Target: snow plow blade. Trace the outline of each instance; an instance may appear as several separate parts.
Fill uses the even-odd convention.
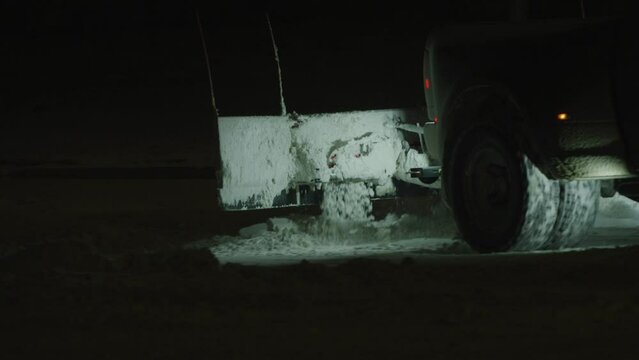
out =
[[[217,118],[220,141],[221,179],[222,186],[219,190],[219,201],[224,210],[240,210],[263,209],[288,206],[300,206],[318,203],[321,199],[322,185],[331,182],[366,182],[373,197],[394,196],[395,188],[392,179],[397,170],[397,163],[404,146],[402,133],[396,127],[401,123],[417,123],[424,120],[424,112],[414,109],[379,110],[305,115],[292,114],[285,116],[235,116]]]

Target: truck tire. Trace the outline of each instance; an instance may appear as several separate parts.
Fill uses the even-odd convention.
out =
[[[595,222],[601,190],[599,181],[564,181],[560,182],[560,204],[551,242],[550,248],[566,248],[573,247],[579,243],[591,230]]]
[[[549,180],[518,148],[491,126],[473,128],[458,136],[444,165],[444,185],[448,203],[452,209],[458,229],[465,240],[471,247],[480,252],[492,252],[512,250],[533,250],[547,247],[551,241],[559,207],[560,190],[559,182]]]

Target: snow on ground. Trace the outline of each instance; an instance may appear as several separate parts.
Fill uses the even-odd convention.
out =
[[[638,203],[618,194],[611,198],[604,198],[600,199],[599,210],[593,229],[590,236],[579,244],[579,248],[602,247],[614,247],[634,245],[639,245],[639,203]]]
[[[364,195],[369,190],[357,184],[343,185],[328,190],[327,202],[323,203],[324,213],[320,216],[297,215],[286,218],[272,218],[265,222],[242,228],[236,236],[218,236],[191,244],[192,247],[209,247],[220,261],[247,264],[271,264],[294,263],[303,260],[337,261],[353,257],[384,256],[392,257],[443,254],[472,254],[471,250],[460,240],[455,238],[455,225],[448,211],[440,204],[434,207],[432,215],[428,216],[409,214],[388,214],[382,219],[375,220],[370,217],[370,202],[354,201],[360,195]],[[594,247],[613,247],[639,244],[639,203],[617,194],[614,198],[601,198],[598,216],[591,236],[583,241],[576,250]]]
[[[617,194],[611,198],[604,198],[600,199],[599,208],[599,212],[594,225],[601,228],[608,227],[639,227],[639,203],[638,203],[619,194]]]
[[[254,263],[274,263],[297,262],[303,259],[312,260],[327,260],[399,252],[423,251],[440,252],[446,248],[454,246],[457,240],[452,240],[451,234],[442,233],[441,228],[433,232],[435,223],[431,221],[424,221],[416,216],[405,214],[401,216],[390,214],[383,219],[361,223],[353,222],[334,222],[323,217],[272,218],[265,223],[254,225],[241,230],[239,236],[221,236],[206,244],[216,244],[211,249],[221,262]],[[434,232],[434,236],[427,235]]]
[[[272,218],[265,223],[257,224],[241,229],[238,236],[218,236],[211,240],[200,242],[191,246],[211,246],[211,250],[221,262],[253,263],[266,264],[295,262],[303,259],[312,260],[324,260],[402,252],[446,252],[455,247],[460,251],[470,251],[457,240],[452,240],[456,230],[453,222],[443,205],[435,206],[432,215],[426,218],[410,214],[388,214],[382,219],[375,220],[371,215],[372,205],[369,197],[371,189],[362,183],[327,184],[322,205],[323,214],[319,216],[298,215],[287,218]]]
[[[388,214],[382,219],[375,220],[371,215],[372,205],[369,195],[372,190],[362,183],[344,183],[340,184],[328,184],[325,190],[321,216],[296,215],[286,218],[271,218],[265,223],[255,224],[240,230],[238,236],[219,236],[190,245],[197,247],[209,247],[221,262],[254,263],[274,263],[295,262],[303,259],[314,260],[325,260],[408,251],[439,252],[455,247],[459,247],[459,240],[452,240],[456,229],[446,209],[442,205],[434,206],[431,216],[426,217],[410,214]]]

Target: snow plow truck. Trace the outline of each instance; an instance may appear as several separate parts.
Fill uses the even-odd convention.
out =
[[[639,134],[639,114],[631,91],[639,81],[634,54],[638,52],[632,19],[625,18],[624,1],[576,1],[578,17],[545,17],[535,13],[534,1],[516,0],[509,21],[451,24],[430,31],[423,55],[423,85],[426,109],[393,109],[305,115],[284,113],[280,116],[218,117],[220,143],[219,199],[222,207],[229,211],[305,205],[320,202],[323,185],[332,182],[365,182],[373,198],[396,197],[399,182],[438,190],[454,217],[461,236],[473,249],[482,252],[547,249],[573,246],[588,233],[594,223],[599,199],[619,193],[639,201],[639,142],[632,139]]]

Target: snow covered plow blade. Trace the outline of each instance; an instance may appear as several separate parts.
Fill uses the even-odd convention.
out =
[[[406,178],[406,167],[428,167],[428,162],[425,155],[410,151],[398,126],[405,123],[417,123],[423,120],[423,114],[416,110],[408,109],[379,110],[308,115],[291,114],[286,116],[248,116],[218,117],[220,144],[222,186],[219,190],[219,200],[224,210],[244,210],[306,205],[319,202],[323,184],[334,182],[362,182],[368,185],[372,197],[394,196],[396,190],[392,178]]]

